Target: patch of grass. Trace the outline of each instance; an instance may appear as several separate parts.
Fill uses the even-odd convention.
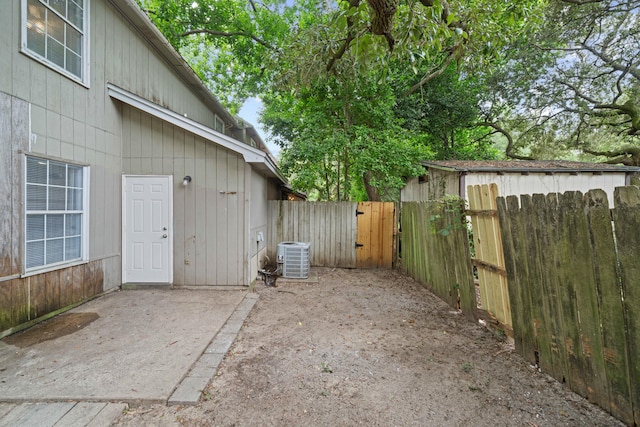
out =
[[[503,341],[506,340],[507,336],[505,331],[502,329],[498,329],[497,328],[496,333],[499,339]]]
[[[332,373],[333,371],[329,365],[329,364],[325,362],[321,362],[320,366],[321,368],[321,372],[326,373]]]
[[[468,373],[473,369],[473,365],[472,364],[468,362],[464,362],[462,365],[462,370],[466,373]]]

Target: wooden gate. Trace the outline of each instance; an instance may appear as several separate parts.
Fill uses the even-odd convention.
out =
[[[391,268],[393,264],[395,242],[394,241],[396,224],[395,217],[395,205],[391,202],[358,202],[356,215],[357,219],[356,262],[357,268]]]
[[[369,202],[309,202],[269,201],[268,237],[267,254],[271,260],[275,260],[277,244],[284,241],[294,241],[309,242],[311,246],[311,266],[351,268],[391,268],[393,264],[396,232],[395,219],[395,208],[393,203]]]
[[[502,244],[497,210],[496,199],[499,195],[497,184],[467,186],[470,209],[466,212],[471,216],[473,232],[473,242],[475,250],[475,257],[472,261],[477,270],[479,283],[482,308],[484,309],[511,333],[512,327],[511,312]]]

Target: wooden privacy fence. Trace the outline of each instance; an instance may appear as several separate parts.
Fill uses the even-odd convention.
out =
[[[546,195],[521,196],[520,205],[515,195],[497,200],[507,274],[516,349],[528,362],[538,364],[540,368],[628,424],[640,424],[640,265],[640,189],[636,187],[622,187],[615,190],[615,209],[610,212],[606,194],[601,190],[591,190],[584,196],[579,192]]]
[[[499,192],[497,184],[477,185],[466,187],[469,201],[469,209],[467,213],[471,219],[473,234],[473,241],[475,252],[475,257],[472,261],[477,270],[482,306],[495,320],[511,334],[512,327],[508,288],[496,202]]]
[[[277,243],[288,241],[310,242],[311,265],[348,268],[369,268],[382,267],[391,268],[393,262],[396,230],[395,223],[395,208],[393,203],[371,202],[307,202],[269,201],[268,240],[268,256],[275,263]]]
[[[449,304],[462,310],[469,317],[475,317],[476,302],[472,268],[469,251],[468,236],[464,217],[463,202],[458,200],[443,202],[408,202],[402,203],[401,227],[402,231],[401,244],[401,256],[403,267],[409,275],[416,279]]]

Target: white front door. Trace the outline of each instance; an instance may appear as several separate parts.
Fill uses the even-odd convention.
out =
[[[172,283],[172,176],[123,176],[123,283]]]

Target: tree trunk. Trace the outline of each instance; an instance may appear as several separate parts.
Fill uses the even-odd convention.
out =
[[[393,50],[395,42],[391,34],[393,26],[393,21],[398,5],[398,0],[368,0],[371,12],[371,32],[376,35],[383,35],[387,40],[390,50]]]
[[[367,195],[369,201],[380,201],[380,196],[379,192],[377,188],[371,185],[371,182],[373,178],[373,173],[370,171],[363,173],[363,181],[364,185]]]

